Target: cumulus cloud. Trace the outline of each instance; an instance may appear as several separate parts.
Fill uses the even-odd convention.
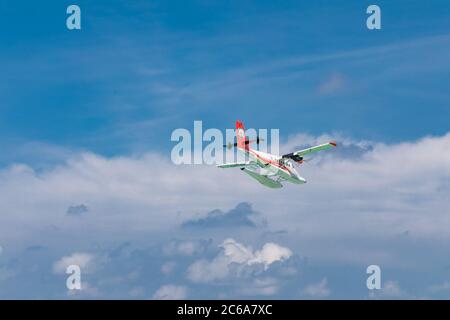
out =
[[[413,239],[391,239],[408,229],[411,238],[430,241],[436,243],[449,241],[448,203],[446,196],[450,191],[450,133],[440,137],[427,137],[414,142],[390,144],[362,142],[357,144],[349,139],[338,140],[338,147],[317,156],[322,161],[312,161],[301,167],[300,174],[308,180],[309,184],[291,200],[286,195],[283,209],[277,220],[269,220],[272,226],[286,229],[289,233],[296,232],[299,239],[335,239],[332,251],[325,247],[318,248],[315,241],[302,250],[305,255],[330,261],[341,261],[369,265],[374,261],[379,261],[384,265],[404,266],[417,260],[412,253],[400,249],[404,242]],[[364,151],[355,157],[344,157],[334,152],[341,144],[354,145]],[[300,144],[309,138],[296,137],[289,141],[291,146]],[[363,240],[349,245],[338,236],[343,235],[350,238]],[[268,210],[274,210],[280,206],[280,202],[266,205]],[[328,141],[332,136],[325,136],[317,140]],[[279,221],[290,221],[294,223],[287,226]],[[421,263],[426,264],[429,259],[422,259]],[[296,210],[285,208],[295,206]],[[314,141],[318,137],[308,137]],[[301,225],[294,222],[301,220]],[[366,250],[370,245],[371,251]]]
[[[233,239],[227,239],[220,245],[221,251],[217,256],[210,261],[205,259],[194,262],[188,269],[188,278],[194,282],[210,282],[216,280],[222,280],[233,274],[237,276],[244,271],[242,267],[257,265],[262,266],[266,271],[272,263],[279,261],[283,261],[291,257],[292,253],[290,249],[278,245],[274,243],[265,243],[261,250],[253,251],[251,247],[247,247]]]
[[[183,228],[218,228],[241,227],[251,227],[264,226],[266,222],[263,220],[259,219],[259,214],[252,209],[251,204],[243,202],[238,204],[235,208],[226,212],[219,210],[214,210],[208,213],[206,217],[197,219],[192,219],[184,222],[182,225]]]
[[[253,251],[250,247],[246,247],[232,239],[226,239],[221,246],[223,249],[223,254],[230,259],[231,262],[236,262],[242,264],[252,265],[253,264],[263,264],[266,270],[271,263],[278,261],[282,261],[289,258],[292,254],[291,250],[287,248],[278,245],[274,243],[265,243],[261,250]]]
[[[321,298],[325,298],[329,296],[331,292],[331,291],[328,287],[326,278],[323,278],[320,282],[308,285],[302,291],[303,295],[304,295],[311,298],[317,298],[315,299]]]
[[[229,264],[229,260],[222,256],[220,256],[211,261],[205,259],[199,260],[190,265],[187,272],[187,276],[190,281],[198,283],[207,283],[216,280],[221,280],[226,278],[230,273]]]
[[[261,243],[257,251],[235,241],[225,245],[217,256],[210,257],[207,243],[182,243],[178,240],[156,251],[164,257],[154,263],[154,272],[159,274],[164,260],[177,260],[177,268],[183,268],[177,259],[184,259],[190,280],[196,282],[210,282],[214,280],[240,279],[249,274],[276,269],[279,263],[269,262],[278,257],[266,243],[279,242],[317,264],[330,265],[337,263],[360,267],[376,263],[384,267],[411,268],[417,271],[443,261],[446,245],[450,239],[448,213],[448,196],[450,189],[450,133],[439,137],[428,137],[415,141],[388,144],[376,142],[358,141],[337,136],[338,147],[320,154],[314,160],[301,166],[298,172],[308,180],[308,185],[287,185],[279,191],[265,188],[237,170],[220,170],[210,166],[174,166],[163,156],[152,153],[137,156],[108,158],[90,153],[72,155],[66,162],[55,167],[37,170],[23,164],[16,164],[0,170],[0,201],[2,208],[0,219],[0,231],[3,246],[28,247],[39,235],[40,243],[48,251],[60,252],[70,246],[80,252],[88,252],[96,249],[92,242],[92,234],[96,236],[96,245],[129,241],[148,244],[150,235],[155,242],[165,241],[177,233],[194,237],[198,230],[213,229],[205,237],[217,241],[229,237],[240,239],[242,243]],[[230,214],[225,208],[232,208],[242,201],[252,204],[251,211],[260,213],[272,230],[284,230],[283,234],[276,237],[269,232],[264,240],[258,236],[259,228],[198,228],[193,231],[179,226],[185,221],[195,221],[199,213],[210,212],[212,208],[221,208],[223,215]],[[337,137],[333,135],[312,136],[295,134],[281,147],[291,151],[299,146],[324,142]],[[96,215],[86,215],[86,219],[68,219],[60,214],[67,209],[67,203],[89,203],[89,209]],[[144,250],[129,253],[129,257],[151,256]],[[57,269],[62,271],[67,263],[59,263]],[[409,230],[407,237],[399,237],[405,230]],[[410,243],[421,245],[418,251]]]
[[[153,299],[158,300],[179,300],[186,299],[187,297],[187,293],[188,291],[186,287],[169,284],[168,285],[164,285],[159,288],[153,295]]]
[[[16,164],[0,170],[0,201],[4,213],[0,217],[0,231],[5,239],[26,241],[27,237],[33,238],[34,233],[41,233],[45,230],[57,231],[68,235],[80,232],[80,224],[84,221],[66,221],[61,219],[60,214],[62,210],[67,210],[67,203],[89,203],[89,210],[95,210],[96,214],[89,217],[89,224],[84,224],[82,232],[95,233],[98,238],[110,238],[112,234],[120,234],[126,232],[131,235],[136,231],[157,231],[180,224],[180,219],[187,220],[192,218],[195,212],[206,212],[217,206],[224,207],[236,205],[232,184],[232,176],[225,177],[218,185],[220,173],[214,167],[191,166],[175,166],[165,157],[155,154],[146,154],[139,157],[128,157],[106,158],[90,153],[84,153],[67,160],[66,164],[48,170],[36,171],[28,165]],[[251,180],[241,184],[244,189],[253,185]],[[84,237],[78,237],[77,241],[82,242]],[[170,179],[166,172],[171,172]],[[148,166],[149,162],[156,166]]]
[[[53,268],[53,272],[57,274],[62,274],[66,272],[67,267],[71,265],[75,265],[79,266],[83,273],[88,273],[93,271],[95,267],[94,263],[95,257],[93,254],[80,252],[76,252],[71,255],[63,257],[59,260],[54,263]]]
[[[303,186],[291,186],[275,191],[263,187],[237,170],[218,170],[214,167],[198,166],[175,166],[162,157],[154,154],[148,154],[137,158],[129,157],[106,158],[88,153],[68,160],[67,164],[38,173],[28,166],[14,165],[1,171],[0,200],[5,213],[0,218],[0,228],[4,237],[19,238],[31,233],[10,232],[13,230],[24,230],[22,221],[26,221],[33,232],[53,224],[66,233],[78,226],[59,220],[59,213],[68,201],[88,201],[96,213],[84,230],[109,237],[110,233],[127,231],[131,233],[137,230],[158,230],[179,224],[179,219],[193,222],[195,213],[208,211],[212,207],[232,207],[238,199],[248,199],[258,208],[264,208],[264,218],[271,222],[273,228],[291,231],[295,224],[287,223],[303,212],[311,212],[302,223],[307,234],[326,235],[329,231],[336,233],[358,232],[365,235],[368,215],[361,212],[375,211],[388,217],[377,219],[378,226],[369,230],[369,234],[378,228],[388,230],[397,227],[396,233],[409,230],[416,235],[434,237],[446,228],[443,214],[447,207],[444,196],[450,188],[449,177],[449,149],[450,134],[440,137],[428,137],[415,142],[388,145],[379,143],[354,145],[359,154],[357,158],[343,158],[339,154],[339,146],[346,144],[338,140],[338,148],[322,153],[326,160],[319,163],[306,163],[299,171],[310,183]],[[298,136],[288,141],[289,150],[303,143],[328,141],[330,137],[306,137]],[[345,212],[347,216],[339,222],[330,225],[331,219],[323,218],[332,211],[336,213]],[[215,214],[200,220],[200,224],[220,221]],[[352,225],[363,224],[360,228],[352,228],[346,219],[352,219]],[[429,219],[430,210],[436,219]],[[320,230],[314,224],[320,220]],[[242,204],[237,211],[242,215]],[[387,223],[394,218],[398,223]],[[238,178],[239,188],[234,187]],[[323,202],[324,194],[328,200]],[[333,210],[328,206],[333,203]]]

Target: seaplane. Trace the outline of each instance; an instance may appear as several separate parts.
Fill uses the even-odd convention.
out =
[[[279,156],[274,154],[267,153],[250,148],[251,143],[259,144],[261,139],[249,140],[245,133],[244,124],[240,121],[236,121],[236,141],[223,146],[230,149],[235,146],[238,151],[244,153],[246,161],[240,162],[226,163],[217,165],[218,168],[239,168],[251,177],[255,179],[263,185],[270,188],[283,188],[282,182],[288,182],[296,184],[305,184],[307,180],[299,175],[295,167],[305,162],[304,156],[323,150],[329,149],[337,146],[336,142],[333,141],[304,149]]]

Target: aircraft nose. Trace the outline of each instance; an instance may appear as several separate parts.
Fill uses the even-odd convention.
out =
[[[305,178],[299,176],[298,178],[301,182],[302,183],[306,183],[307,182]]]

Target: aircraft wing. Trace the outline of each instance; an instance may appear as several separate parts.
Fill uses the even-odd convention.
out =
[[[284,158],[303,157],[303,156],[319,151],[329,149],[329,148],[336,147],[336,142],[331,142],[327,143],[319,145],[304,149],[288,154],[281,156]]]
[[[226,163],[218,165],[216,166],[219,168],[242,168],[242,169],[249,166],[252,166],[251,162],[249,161],[245,162],[240,162]]]

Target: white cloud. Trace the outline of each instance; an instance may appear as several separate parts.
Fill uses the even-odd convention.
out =
[[[257,265],[261,265],[266,271],[273,262],[287,260],[292,254],[291,250],[273,243],[266,243],[261,250],[254,251],[249,247],[237,242],[233,239],[227,239],[219,246],[222,250],[215,258],[210,261],[203,259],[195,262],[188,268],[188,278],[194,282],[210,282],[216,280],[221,280],[226,278],[234,272],[237,276],[243,271],[238,267]]]
[[[72,265],[76,265],[80,267],[82,273],[87,273],[92,272],[95,267],[94,263],[95,257],[94,255],[88,253],[76,252],[71,255],[63,257],[59,260],[54,263],[53,268],[53,272],[57,274],[61,274],[65,273],[68,266]]]
[[[229,260],[223,256],[219,256],[211,261],[205,259],[199,260],[190,265],[187,271],[187,278],[193,282],[202,283],[206,283],[211,282],[215,280],[221,280],[226,278],[230,274],[229,265]]]
[[[248,262],[255,258],[251,248],[249,248],[237,242],[233,239],[228,239],[224,240],[220,246],[223,250],[223,255],[228,258],[230,263],[235,262],[241,264],[251,264]]]
[[[302,293],[307,296],[313,298],[324,298],[329,296],[331,292],[327,285],[327,279],[323,278],[320,282],[313,284],[308,285],[307,287],[302,290]]]
[[[168,284],[169,285],[164,285],[159,288],[153,295],[153,299],[158,300],[179,300],[186,299],[187,297],[187,292],[188,292],[187,288],[183,286],[179,286]]]
[[[302,165],[299,171],[309,182],[304,185],[288,185],[279,190],[265,188],[238,170],[221,170],[207,166],[173,166],[166,157],[155,154],[146,154],[141,156],[105,158],[91,153],[70,157],[66,164],[38,172],[27,166],[17,164],[0,171],[0,202],[2,206],[0,229],[4,242],[27,243],[38,235],[45,244],[65,246],[70,242],[88,247],[93,239],[87,235],[95,234],[99,242],[115,238],[131,238],[154,231],[163,234],[187,220],[216,208],[232,208],[240,201],[248,201],[267,220],[271,230],[286,230],[286,245],[315,260],[338,261],[369,265],[376,261],[384,265],[418,265],[431,260],[423,259],[417,264],[417,255],[408,257],[406,252],[390,245],[392,237],[408,230],[409,238],[424,240],[432,245],[450,240],[447,196],[450,189],[450,133],[440,137],[429,137],[413,142],[390,144],[359,142],[338,137],[338,148],[318,154],[315,160]],[[83,219],[69,219],[65,213],[69,205],[74,203],[88,203],[95,215],[88,215]],[[323,142],[332,139],[333,135],[313,136],[295,135],[286,144],[288,150],[302,144]],[[267,268],[272,254],[270,245],[248,260],[262,262]],[[199,253],[192,242],[175,246],[176,254],[188,255]],[[233,245],[233,259],[247,259],[248,249]],[[359,146],[362,153],[355,157],[348,157],[340,151],[354,145]],[[309,243],[300,249],[299,243]],[[333,246],[323,245],[332,242]],[[350,245],[346,239],[352,239]]]
[[[237,242],[233,239],[226,239],[221,246],[224,251],[224,255],[230,259],[230,262],[244,263],[249,265],[256,264],[263,264],[266,270],[271,263],[278,261],[282,261],[288,259],[292,254],[291,250],[287,248],[278,245],[274,243],[265,243],[261,250],[253,252],[251,248],[245,246]]]
[[[266,243],[261,250],[254,252],[254,258],[249,261],[249,264],[260,263],[264,264],[265,268],[267,269],[269,265],[277,261],[282,261],[287,259],[292,256],[292,252],[289,248],[282,247],[274,243]]]

